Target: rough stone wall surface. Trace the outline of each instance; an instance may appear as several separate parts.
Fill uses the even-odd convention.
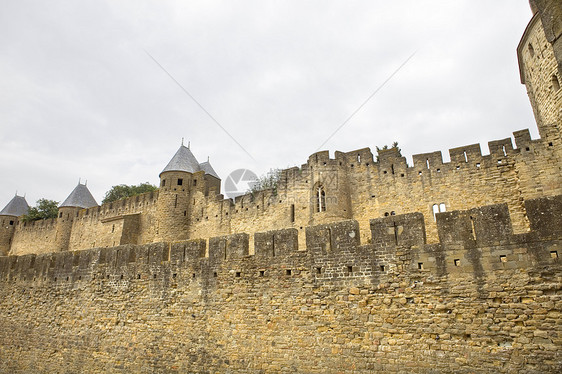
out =
[[[307,250],[297,250],[297,229],[273,231],[255,234],[255,255],[249,255],[249,234],[238,234],[213,238],[208,242],[197,240],[36,255],[0,257],[0,373],[56,372],[61,373],[88,372],[234,372],[257,373],[267,372],[354,373],[381,372],[455,373],[492,372],[554,373],[562,371],[561,342],[562,277],[558,254],[562,252],[562,235],[555,226],[562,221],[562,196],[526,202],[531,232],[513,235],[507,204],[437,214],[440,243],[426,244],[422,214],[396,215],[370,221],[372,244],[359,246],[359,226],[356,220],[310,227],[306,231]]]
[[[17,217],[11,216],[5,216],[3,214],[0,218],[0,256],[4,256],[8,254],[10,250],[14,231],[16,226]]]
[[[533,109],[541,137],[546,140],[560,142],[560,114],[562,99],[562,81],[557,68],[557,64],[552,45],[547,41],[539,15],[537,14],[532,19],[519,45],[518,52],[522,74],[522,80],[526,87]],[[554,83],[555,79],[559,84]]]
[[[54,251],[54,245],[56,237],[56,219],[50,219],[48,220],[42,220],[26,223],[21,221],[17,221],[15,230],[13,234],[12,243],[10,253],[12,255],[23,255],[33,253],[48,253]]]
[[[75,250],[97,247],[106,247],[115,246],[121,244],[122,236],[130,234],[123,232],[124,223],[127,218],[138,214],[138,227],[134,228],[134,237],[129,240],[127,244],[141,244],[152,243],[155,239],[157,223],[156,222],[156,204],[158,197],[158,192],[150,192],[144,194],[102,205],[101,207],[86,210],[82,210],[74,221],[70,243],[70,247]]]

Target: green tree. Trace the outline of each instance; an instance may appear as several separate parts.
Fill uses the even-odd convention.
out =
[[[137,195],[148,192],[155,191],[157,187],[147,182],[136,185],[127,185],[123,184],[114,186],[108,191],[106,193],[103,200],[102,199],[102,204],[111,202],[125,198]]]
[[[28,222],[43,219],[56,218],[58,214],[58,202],[53,200],[43,199],[38,199],[36,206],[29,209],[28,213],[23,216],[22,219],[23,222]]]
[[[269,172],[259,177],[254,181],[249,183],[249,188],[248,192],[254,194],[260,191],[268,189],[272,189],[275,193],[277,191],[277,187],[281,177],[281,169],[271,169]]]

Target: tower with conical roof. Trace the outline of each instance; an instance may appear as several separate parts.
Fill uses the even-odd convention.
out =
[[[17,221],[17,218],[27,213],[29,209],[29,206],[25,198],[16,194],[12,200],[0,211],[0,256],[5,255],[9,252]]]
[[[99,206],[85,184],[78,183],[78,184],[70,194],[59,207],[58,213],[58,217],[56,225],[56,233],[54,246],[54,251],[67,251],[69,247],[71,233],[74,220],[77,215],[79,210]]]
[[[196,186],[204,173],[200,169],[199,163],[189,148],[182,144],[178,150],[160,174],[160,188],[157,207],[157,220],[156,241],[165,241],[184,240],[188,238],[189,212],[191,191],[192,186]]]

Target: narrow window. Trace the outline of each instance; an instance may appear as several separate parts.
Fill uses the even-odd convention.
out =
[[[261,278],[262,277],[265,275],[265,271],[264,270],[260,270],[259,274]]]
[[[63,214],[61,211],[59,214],[59,218],[62,218]]]
[[[359,155],[357,155],[357,160],[359,164],[361,161],[361,156]]]
[[[241,272],[236,272],[236,277],[241,277]]]
[[[392,174],[395,174],[394,167],[393,163],[392,165],[391,163],[391,170]]]
[[[473,239],[476,240],[475,231],[474,219],[471,215],[470,217],[471,225],[471,234]]]
[[[175,201],[174,206],[176,209],[177,206],[178,196],[176,193],[175,197]]]
[[[8,223],[13,226],[14,225],[14,221],[12,220]]]
[[[556,259],[558,259],[558,252],[556,251],[550,251],[551,258]]]
[[[423,270],[424,268],[423,263],[421,262],[418,263],[418,268],[419,270]]]
[[[322,270],[322,268],[320,267],[316,267],[316,274],[321,274]]]
[[[507,156],[506,147],[504,146],[502,146],[502,148],[504,156]]]
[[[286,275],[288,276],[292,275],[292,270],[288,269],[286,271]]]
[[[290,218],[291,222],[295,222],[295,206],[296,205],[292,204],[290,210]]]
[[[460,265],[460,259],[454,259],[454,265],[457,267],[461,266]]]
[[[197,180],[195,180],[197,179],[193,180],[193,185],[196,186],[197,184]]]
[[[162,180],[161,185],[161,187],[164,187],[165,185],[166,180]],[[111,205],[110,208],[111,210]]]
[[[426,166],[429,170],[430,166],[429,159],[426,159]]]
[[[500,258],[500,262],[504,263],[507,262],[507,256],[505,255],[501,255],[499,256]]]
[[[444,203],[440,203],[442,204],[439,204],[439,212],[446,212],[446,207]]]
[[[178,178],[177,183],[178,187],[179,186],[183,185],[183,180],[182,178]]]
[[[552,85],[554,92],[558,92],[556,91],[560,90],[560,83],[556,75],[553,75],[552,78]]]
[[[380,265],[380,271],[383,272],[385,271],[385,266],[384,265]]]
[[[468,162],[467,152],[466,151],[462,152],[464,153],[464,156],[465,162]]]
[[[115,225],[112,225],[112,233],[114,233],[115,229]]]
[[[439,208],[438,204],[433,204],[432,209],[433,213],[433,217],[435,221],[436,219],[436,213],[439,213]]]
[[[316,192],[317,192],[316,200],[317,200],[316,204],[316,208],[317,212],[321,212],[326,211],[326,199],[325,192],[323,186],[319,186]]]
[[[353,270],[353,268],[350,264],[348,267],[347,265],[347,272],[348,274],[352,274]]]

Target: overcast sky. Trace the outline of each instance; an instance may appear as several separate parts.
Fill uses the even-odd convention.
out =
[[[209,159],[223,180],[234,169],[247,168],[259,175],[271,169],[303,164],[349,116],[411,56],[415,55],[321,149],[348,151],[398,142],[410,165],[412,154],[441,150],[448,161],[448,148],[480,142],[486,155],[488,141],[512,136],[513,131],[529,128],[534,139],[539,137],[524,86],[520,83],[515,49],[532,14],[526,0],[266,1],[3,1],[0,17],[0,210],[18,190],[32,206],[41,197],[62,202],[82,178],[99,203],[108,189],[117,184],[158,183],[158,175],[179,147],[183,136],[200,162]],[[150,56],[154,58],[227,132],[223,131],[174,81]]]

